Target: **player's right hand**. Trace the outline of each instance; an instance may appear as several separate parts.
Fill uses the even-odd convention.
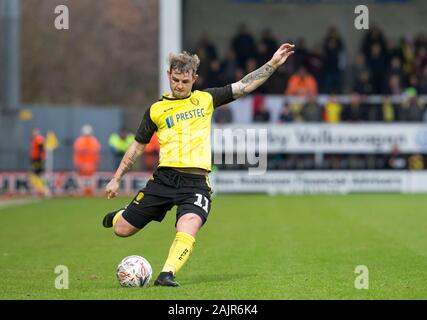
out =
[[[113,178],[107,185],[105,189],[105,194],[107,195],[107,199],[110,199],[116,197],[118,194],[119,185],[119,181]]]

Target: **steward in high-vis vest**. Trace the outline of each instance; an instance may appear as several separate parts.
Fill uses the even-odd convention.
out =
[[[84,176],[90,176],[94,174],[97,170],[100,159],[100,154],[101,146],[99,142],[96,137],[92,135],[93,131],[92,127],[89,125],[84,125],[81,130],[82,134],[78,137],[74,143],[74,153],[73,158],[75,167],[79,175]]]
[[[136,137],[132,134],[127,132],[125,128],[121,128],[119,132],[120,133],[112,133],[109,138],[109,145],[113,153],[114,159],[114,168],[117,168],[120,164],[121,161],[127,150],[132,144],[135,138]]]
[[[32,132],[32,136],[30,150],[30,154],[31,170],[34,174],[39,175],[44,171],[45,151],[44,144],[45,140],[43,136],[41,134],[39,129],[35,128]]]

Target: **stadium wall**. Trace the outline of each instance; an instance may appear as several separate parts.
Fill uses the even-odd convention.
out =
[[[72,154],[74,141],[80,134],[81,127],[86,124],[90,124],[93,128],[94,134],[100,142],[102,147],[101,156],[100,170],[113,170],[113,157],[108,145],[108,141],[109,135],[113,132],[117,132],[123,123],[124,112],[122,108],[118,107],[103,108],[99,107],[48,106],[42,106],[28,105],[22,107],[21,113],[5,116],[0,116],[0,126],[2,134],[0,140],[0,171],[20,171],[29,169],[29,149],[32,129],[37,127],[41,129],[43,136],[49,131],[54,132],[59,142],[59,146],[54,152],[54,170],[73,170]],[[136,128],[130,128],[132,131]]]
[[[358,47],[365,32],[356,30],[354,24],[355,15],[354,10],[355,6],[359,4],[368,5],[371,25],[375,24],[385,31],[388,38],[396,40],[405,35],[414,35],[422,31],[426,31],[427,1],[421,0],[413,0],[394,3],[371,3],[374,1],[345,3],[341,1],[317,1],[286,3],[278,3],[281,1],[265,1],[261,3],[238,3],[238,1],[220,0],[213,1],[207,0],[184,0],[184,48],[194,48],[203,33],[207,33],[218,48],[220,55],[224,56],[240,23],[244,22],[257,39],[264,28],[270,28],[279,41],[294,40],[301,37],[306,39],[307,46],[321,45],[329,26],[336,26],[343,37],[349,58],[353,59],[359,48]]]
[[[210,174],[210,181],[215,193],[252,193],[283,194],[317,194],[382,193],[390,192],[399,193],[427,193],[427,172],[393,171],[313,171],[309,172],[299,171],[281,171],[269,172],[261,176],[252,176],[244,171],[218,171]],[[74,196],[91,195],[103,196],[105,187],[112,176],[112,172],[100,172],[89,178],[80,177],[71,172],[58,172],[45,177],[48,194],[52,196],[61,196],[70,195]],[[22,196],[37,195],[36,189],[32,184],[29,175],[23,171],[13,173],[0,173],[0,196],[11,196],[18,195]],[[133,172],[126,175],[121,182],[120,192],[122,196],[132,196],[139,190],[144,187],[151,175],[150,173],[137,173]]]

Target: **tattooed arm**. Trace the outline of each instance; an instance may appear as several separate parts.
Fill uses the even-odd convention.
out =
[[[124,174],[130,170],[136,161],[138,157],[142,154],[144,150],[146,145],[138,142],[134,141],[127,151],[122,160],[116,172],[111,180],[107,185],[105,189],[105,193],[107,194],[108,199],[113,198],[118,195],[119,183]]]
[[[288,57],[294,53],[294,45],[286,43],[279,48],[273,56],[271,60],[264,65],[258,69],[247,75],[241,80],[237,82],[232,84],[232,88],[233,98],[237,99],[253,91],[260,86],[274,73],[276,69],[286,61]]]

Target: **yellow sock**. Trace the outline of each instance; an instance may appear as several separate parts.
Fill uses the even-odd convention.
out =
[[[119,211],[118,211],[115,215],[112,222],[113,226],[113,228],[118,219],[123,213],[125,211],[124,209]]]
[[[195,238],[189,234],[182,232],[177,232],[176,236],[169,251],[169,255],[167,259],[163,268],[162,272],[171,272],[175,275],[182,267],[185,264],[192,252],[195,241]]]

